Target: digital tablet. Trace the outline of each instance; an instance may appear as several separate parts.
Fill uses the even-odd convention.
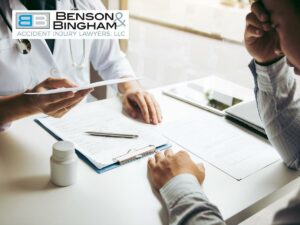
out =
[[[225,110],[229,108],[242,102],[242,100],[234,96],[230,96],[214,89],[205,87],[195,82],[192,82],[170,88],[163,91],[164,94],[174,98],[192,105],[206,110],[221,116],[225,116]]]

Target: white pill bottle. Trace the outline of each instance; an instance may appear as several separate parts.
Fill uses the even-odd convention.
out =
[[[58,186],[69,186],[75,183],[76,183],[77,177],[77,164],[78,158],[75,152],[75,148],[73,144],[73,143],[66,141],[59,141],[53,145],[53,151],[52,155],[50,159],[51,167],[51,182]]]

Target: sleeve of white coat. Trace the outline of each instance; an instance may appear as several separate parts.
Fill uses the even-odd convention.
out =
[[[94,68],[98,73],[104,80],[120,78],[126,76],[135,76],[132,68],[128,60],[125,55],[120,49],[119,45],[118,40],[95,40],[92,45],[91,49],[90,60]]]
[[[114,40],[110,39],[106,40],[98,40],[93,41],[91,48],[90,56],[90,60],[94,68],[98,73],[105,80],[110,79],[114,79],[126,76],[135,76],[132,68],[126,56],[120,49],[119,40]],[[104,5],[98,0],[90,0],[91,8],[97,10],[101,10],[105,9]]]

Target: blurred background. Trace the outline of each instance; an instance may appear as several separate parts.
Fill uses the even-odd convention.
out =
[[[144,83],[148,89],[159,86],[202,77],[210,75],[215,75],[238,83],[247,87],[252,87],[253,83],[251,75],[247,67],[251,59],[243,46],[243,37],[245,22],[245,17],[249,9],[248,1],[230,0],[109,0],[103,1],[109,9],[129,9],[130,17],[130,37],[129,41],[122,41],[122,48],[127,53],[136,73],[140,76],[146,77]]]

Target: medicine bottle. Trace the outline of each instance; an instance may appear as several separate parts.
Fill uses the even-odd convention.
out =
[[[75,148],[73,144],[73,143],[66,141],[59,141],[53,145],[53,152],[50,160],[51,164],[51,180],[55,185],[62,186],[67,186],[71,185],[75,183],[77,178],[77,164],[78,158],[76,154],[75,153]]]

